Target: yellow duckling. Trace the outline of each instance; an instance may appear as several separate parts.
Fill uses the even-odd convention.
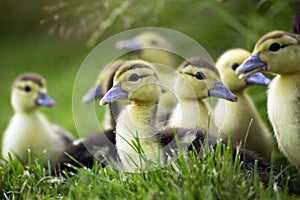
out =
[[[263,70],[277,75],[272,81],[269,88],[267,105],[268,109],[268,116],[273,127],[279,148],[292,164],[296,166],[300,171],[300,156],[296,154],[300,151],[300,119],[299,121],[300,115],[300,86],[300,39],[298,35],[293,34],[281,31],[272,31],[261,38],[256,44],[251,56],[243,62],[241,66],[236,69],[236,73],[240,74],[240,78],[246,77],[256,72]]]
[[[195,57],[189,59],[183,63],[178,69],[180,76],[176,79],[174,88],[175,92],[178,96],[179,102],[177,106],[174,110],[171,118],[169,122],[169,126],[174,127],[178,127],[191,128],[199,130],[206,131],[210,128],[210,134],[218,135],[218,130],[209,116],[212,114],[212,111],[207,103],[204,99],[211,96],[221,98],[232,101],[237,101],[237,97],[220,82],[220,76],[218,71],[216,67],[210,62],[205,59],[199,57]]]
[[[29,73],[25,74],[21,74],[15,81],[13,85],[11,97],[11,103],[14,109],[15,113],[10,122],[4,134],[2,150],[2,156],[6,159],[8,159],[8,154],[11,153],[12,157],[19,159],[23,162],[28,162],[28,150],[29,150],[35,153],[42,154],[42,162],[46,165],[48,161],[52,161],[56,160],[58,155],[65,147],[68,144],[72,141],[73,137],[65,131],[57,126],[50,123],[38,109],[41,106],[54,107],[55,103],[48,95],[44,78],[37,74]]]
[[[255,106],[246,92],[246,88],[251,85],[263,85],[267,86],[271,81],[262,74],[258,72],[253,74],[244,80],[239,79],[235,72],[236,68],[247,58],[251,55],[248,51],[241,49],[233,49],[227,51],[221,55],[216,64],[221,76],[222,81],[228,89],[230,89],[238,98],[238,102],[234,103],[228,101],[224,102],[219,101],[215,109],[215,117],[217,126],[222,128],[224,134],[231,134],[231,140],[234,144],[237,142],[244,142],[246,138],[245,148],[251,150],[268,159],[270,159],[273,149],[273,140],[272,135],[256,110]],[[247,133],[248,128],[249,128],[249,132]],[[249,123],[253,120],[251,124]]]

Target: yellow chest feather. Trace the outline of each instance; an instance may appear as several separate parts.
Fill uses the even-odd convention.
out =
[[[268,114],[273,127],[278,144],[281,151],[287,156],[291,163],[295,164],[300,170],[300,157],[298,154],[300,151],[300,104],[299,100],[300,96],[300,78],[295,76],[296,77],[285,77],[277,76],[273,81],[271,85],[269,90],[268,101]]]
[[[156,163],[160,164],[163,162],[161,152],[159,148],[159,145],[153,136],[159,133],[159,124],[157,124],[150,118],[146,118],[142,116],[149,116],[149,110],[139,109],[139,112],[135,112],[129,109],[124,109],[119,116],[117,125],[116,130],[116,145],[118,150],[118,154],[125,170],[130,172],[134,172],[137,170],[143,170],[152,165],[149,165],[149,162],[153,164]]]
[[[64,143],[57,134],[53,131],[52,126],[42,114],[38,112],[30,115],[26,114],[15,114],[10,123],[4,134],[2,152],[3,155],[6,159],[9,151],[14,154],[18,157],[25,162],[27,162],[27,150],[30,149],[34,152],[39,154],[43,154],[43,162],[47,163],[48,160],[54,160],[58,154],[64,147]]]

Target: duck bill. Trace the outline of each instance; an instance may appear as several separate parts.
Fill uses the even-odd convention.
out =
[[[138,55],[141,53],[141,46],[139,42],[135,40],[131,39],[133,40],[123,40],[116,42],[116,45],[115,45],[117,49],[128,51]]]
[[[236,96],[226,87],[220,82],[216,81],[213,82],[215,83],[213,88],[208,90],[209,97],[210,96],[220,98],[234,102],[236,102],[238,100]]]
[[[52,107],[56,106],[56,103],[47,93],[41,92],[38,93],[38,97],[35,101],[36,105],[43,106]]]
[[[122,90],[121,85],[120,83],[116,85],[111,88],[104,96],[100,101],[100,105],[103,105],[114,102],[118,100],[120,100],[127,99],[128,97],[128,93]]]
[[[247,85],[259,85],[268,86],[271,82],[271,80],[265,76],[265,75],[260,72],[256,72],[256,73],[249,75],[250,76],[246,78],[245,81]]]
[[[265,62],[261,61],[259,57],[260,53],[255,53],[257,54],[253,54],[247,59],[236,69],[236,73],[238,74],[240,79],[250,76],[250,75],[260,71],[262,70],[266,70],[267,69],[267,65]]]
[[[89,91],[83,96],[82,101],[84,103],[89,103],[95,100],[96,99],[103,97],[103,92],[102,88],[100,84],[96,85],[89,89]]]

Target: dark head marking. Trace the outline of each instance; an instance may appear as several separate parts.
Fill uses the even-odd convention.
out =
[[[115,75],[117,71],[122,65],[125,61],[125,60],[120,59],[116,61],[115,61],[107,66],[104,70],[104,75],[106,75],[107,75],[108,81],[106,86],[104,86],[105,90],[104,92],[107,92],[113,85],[113,80]],[[106,69],[109,72],[106,74]]]
[[[22,74],[18,76],[15,82],[24,81],[31,81],[35,83],[39,86],[41,87],[45,87],[45,81],[43,77],[41,75],[33,73],[24,73],[26,74]]]
[[[275,31],[271,32],[262,37],[256,44],[256,46],[260,45],[261,44],[267,40],[272,39],[277,39],[283,37],[287,35],[290,37],[291,37],[297,40],[299,44],[300,42],[299,37],[297,35],[286,32],[280,31]]]
[[[192,58],[191,58],[183,62],[178,69],[179,69],[179,71],[184,68],[190,65],[191,65],[198,68],[204,68],[208,69],[212,71],[219,76],[220,76],[220,75],[217,69],[214,65],[214,64],[203,58],[199,57],[194,57]]]
[[[129,61],[125,62],[120,66],[119,70],[115,75],[116,77],[114,78],[118,79],[121,75],[127,71],[139,68],[145,68],[149,69],[153,71],[152,67],[146,62],[141,60],[136,60],[132,61]],[[156,76],[158,76],[155,73],[153,74]]]

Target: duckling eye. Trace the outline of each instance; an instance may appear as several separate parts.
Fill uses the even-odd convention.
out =
[[[239,64],[235,63],[232,64],[232,68],[234,71],[238,68],[236,67],[239,67]]]
[[[281,48],[280,44],[276,43],[274,43],[269,47],[269,51],[275,52],[279,50]]]
[[[25,92],[30,92],[31,91],[31,87],[29,86],[25,86],[24,89]]]
[[[134,82],[136,82],[139,78],[140,77],[136,74],[132,74],[129,78],[128,80]]]
[[[149,42],[153,45],[158,45],[158,42],[156,40],[152,40]]]
[[[206,77],[203,73],[199,72],[198,71],[195,75],[195,77],[199,80],[205,79]]]

